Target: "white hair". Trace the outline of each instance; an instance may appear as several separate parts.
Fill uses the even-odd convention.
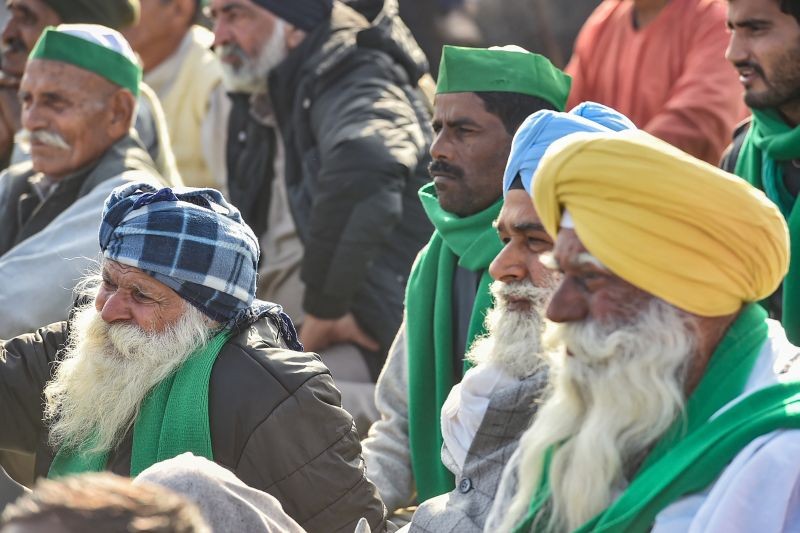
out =
[[[286,21],[277,18],[272,33],[262,46],[255,57],[249,57],[237,43],[219,45],[214,48],[219,58],[229,55],[236,55],[241,63],[237,68],[221,60],[224,86],[230,91],[254,94],[266,93],[267,87],[267,79],[269,72],[282,62],[288,54],[288,48],[286,42]]]
[[[143,400],[150,390],[178,369],[193,352],[208,341],[214,328],[214,323],[193,306],[187,303],[183,314],[173,326],[160,333],[147,332],[132,324],[106,323],[91,303],[77,310],[70,324],[72,330],[64,358],[57,366],[53,378],[45,388],[45,419],[50,425],[50,441],[53,446],[76,447],[87,441],[93,442],[92,452],[105,452],[115,447],[133,424]],[[87,279],[79,290],[85,293],[91,291],[96,280]]]
[[[519,487],[502,524],[502,530],[511,530],[527,512],[533,495],[541,480],[545,452],[554,447],[549,473],[551,496],[535,519],[547,520],[552,531],[575,530],[610,505],[618,491],[623,490],[635,468],[651,446],[681,414],[684,404],[684,386],[688,365],[695,350],[695,333],[693,316],[653,297],[634,320],[626,324],[603,324],[591,321],[549,326],[545,342],[549,350],[547,356],[550,368],[551,390],[532,425],[523,435],[520,442]]]
[[[537,287],[528,279],[519,282],[509,283],[498,281],[493,282],[490,288],[496,304],[486,313],[485,326],[487,334],[475,340],[466,357],[473,364],[495,364],[504,370],[508,375],[521,379],[533,374],[542,367],[541,346],[544,329],[544,310],[556,284],[550,283],[543,287]],[[509,307],[509,298],[522,298],[530,301],[530,307],[525,310],[514,310]]]

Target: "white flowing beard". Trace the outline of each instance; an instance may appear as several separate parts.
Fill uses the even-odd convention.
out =
[[[496,304],[487,312],[485,323],[487,334],[481,337],[474,342],[466,357],[474,364],[493,364],[503,369],[510,376],[522,379],[535,373],[542,365],[541,351],[542,335],[544,331],[544,309],[555,288],[555,283],[549,283],[543,287],[537,287],[529,279],[520,282],[508,283],[494,281],[490,288]],[[528,310],[513,310],[509,308],[509,298],[523,298],[531,302]]]
[[[206,343],[211,335],[210,320],[192,305],[186,305],[186,310],[176,324],[162,333],[147,333],[135,325],[106,323],[91,304],[77,311],[71,323],[71,339],[63,359],[59,364],[52,379],[45,388],[45,419],[50,425],[50,441],[53,446],[77,447],[96,434],[96,445],[90,452],[102,453],[113,449],[131,427],[138,413],[142,401],[150,390],[171,374],[199,347]]]
[[[533,422],[520,441],[521,458],[518,472],[519,486],[503,525],[509,531],[527,513],[535,488],[539,486],[545,452],[552,446],[563,442],[553,454],[549,475],[551,496],[536,520],[548,520],[552,531],[573,531],[609,506],[628,483],[629,472],[683,411],[686,373],[695,348],[692,316],[654,297],[629,324],[601,324],[588,321],[564,324],[550,324],[545,339],[552,389]]]
[[[250,57],[236,44],[221,45],[214,48],[219,58],[233,54],[237,56],[241,62],[237,67],[220,60],[222,68],[223,82],[227,90],[234,92],[241,92],[251,94],[265,93],[267,88],[267,79],[269,72],[282,62],[289,55],[285,40],[286,24],[283,20],[277,19],[272,34],[259,51],[255,57]]]

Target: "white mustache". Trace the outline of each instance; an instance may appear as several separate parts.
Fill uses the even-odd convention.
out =
[[[44,130],[31,131],[23,128],[17,136],[17,141],[27,147],[34,141],[39,142],[57,149],[66,150],[70,150],[71,148],[61,135],[55,132]]]

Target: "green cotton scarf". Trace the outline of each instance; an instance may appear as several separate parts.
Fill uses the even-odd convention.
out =
[[[751,127],[747,133],[735,166],[735,174],[741,177],[764,192],[779,208],[787,222],[791,239],[791,258],[788,273],[783,282],[783,297],[782,322],[789,340],[794,344],[800,344],[800,209],[795,208],[796,202],[785,185],[781,163],[800,158],[800,128],[791,128],[775,110],[754,110]]]
[[[483,324],[486,311],[493,305],[489,287],[491,279],[486,268],[503,247],[492,225],[498,215],[502,204],[502,199],[483,211],[471,216],[462,218],[445,211],[439,205],[432,183],[423,187],[419,193],[424,208],[436,230],[427,246],[420,254],[413,268],[407,285],[406,302],[406,329],[408,362],[409,434],[411,461],[417,488],[419,503],[438,495],[448,492],[454,488],[454,478],[441,462],[441,449],[443,441],[440,424],[440,411],[454,383],[453,368],[453,351],[452,288],[456,265],[475,272],[483,270],[472,312],[467,341],[468,348],[476,337],[485,333]]]
[[[702,491],[712,483],[740,451],[757,437],[781,428],[800,428],[800,382],[775,385],[755,392],[712,419],[713,414],[741,395],[767,336],[766,312],[756,304],[750,304],[743,310],[713,354],[702,380],[687,402],[684,417],[676,421],[655,446],[626,490],[609,508],[578,529],[576,533],[649,532],[658,513],[684,495]],[[514,529],[515,533],[528,532],[536,524],[536,531],[547,531],[546,520],[534,520],[549,498],[549,482],[545,474],[524,520]],[[544,469],[548,473],[552,449],[546,454]]]
[[[211,370],[221,349],[231,336],[231,331],[223,331],[215,336],[205,345],[197,349],[176,372],[157,385],[144,399],[134,425],[130,476],[134,477],[153,464],[187,452],[213,460],[208,409],[208,393]],[[91,453],[93,441],[88,441],[77,448],[60,447],[49,469],[48,479],[86,472],[97,472],[105,470],[109,453]]]

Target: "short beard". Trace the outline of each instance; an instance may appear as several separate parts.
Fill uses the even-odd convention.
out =
[[[262,94],[267,92],[267,77],[272,70],[285,60],[288,54],[287,46],[285,41],[286,23],[279,19],[275,24],[273,32],[255,57],[250,57],[236,44],[221,45],[215,48],[217,55],[221,58],[227,55],[236,55],[241,61],[239,66],[235,67],[225,62],[220,62],[222,66],[223,82],[228,91],[252,94]]]
[[[534,374],[542,367],[541,342],[544,326],[543,312],[555,288],[554,282],[538,288],[529,279],[520,282],[508,283],[498,281],[492,282],[491,289],[495,302],[494,307],[488,311],[485,321],[486,334],[474,342],[466,357],[473,364],[493,364],[505,371],[509,376],[522,379]],[[508,299],[513,298],[524,298],[530,301],[530,308],[522,311],[508,309]]]
[[[187,304],[183,315],[174,326],[161,333],[147,333],[135,325],[105,323],[91,303],[77,311],[71,322],[72,333],[62,361],[58,364],[53,378],[45,388],[45,421],[50,424],[50,444],[55,448],[61,446],[74,449],[87,442],[92,442],[93,446],[85,451],[92,453],[105,453],[116,447],[127,432],[131,429],[143,400],[154,387],[177,370],[194,351],[210,339],[214,323],[193,306]]]
[[[800,106],[800,42],[793,47],[785,51],[780,58],[775,59],[775,68],[769,79],[759,64],[749,64],[761,77],[767,87],[764,91],[757,93],[745,91],[744,99],[747,106],[756,109],[780,109],[786,106]]]
[[[547,520],[552,531],[573,531],[605,509],[625,487],[649,449],[682,413],[685,399],[684,388],[688,368],[695,349],[695,331],[692,316],[656,298],[645,303],[645,307],[631,323],[619,325],[584,322],[554,326],[545,337],[546,349],[558,343],[561,348],[548,350],[552,389],[534,421],[520,440],[521,459],[518,471],[519,486],[503,525],[510,530],[527,512],[534,492],[540,482],[545,452],[552,446],[558,446],[552,458],[549,474],[551,496],[537,516],[536,521]]]

